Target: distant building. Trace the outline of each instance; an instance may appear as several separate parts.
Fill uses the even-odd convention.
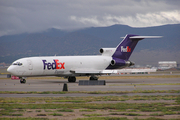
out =
[[[177,62],[175,61],[160,61],[158,62],[159,68],[169,69],[167,68],[173,68],[177,67]]]
[[[117,70],[117,73],[120,74],[150,74],[152,72],[156,72],[157,70],[157,68],[125,68],[123,69]]]

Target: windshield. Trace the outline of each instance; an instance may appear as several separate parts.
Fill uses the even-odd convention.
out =
[[[16,65],[21,66],[23,64],[19,62],[16,62],[11,65]]]

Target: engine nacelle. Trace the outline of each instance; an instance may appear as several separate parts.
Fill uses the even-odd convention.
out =
[[[134,65],[134,63],[130,61],[126,61],[121,59],[115,59],[117,60],[114,59],[112,60],[111,61],[111,65],[114,66],[115,66],[115,65],[123,68],[124,67],[128,67]]]
[[[116,49],[117,48],[102,48],[99,50],[102,55],[108,56],[112,56],[114,53]]]

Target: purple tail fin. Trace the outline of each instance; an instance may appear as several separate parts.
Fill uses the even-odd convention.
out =
[[[129,35],[126,35],[121,43],[116,47],[116,51],[115,52],[112,56],[113,58],[117,58],[125,60],[128,60],[134,49],[139,40],[142,40],[140,39],[133,39],[132,41],[130,37],[137,36],[139,35],[133,35],[127,34]]]
[[[105,69],[114,69],[127,67],[133,65],[134,65],[134,63],[130,61],[129,62],[129,57],[130,57],[133,51],[139,40],[141,40],[145,38],[160,38],[163,36],[142,36],[127,34],[129,35],[126,35],[121,43],[117,46],[115,51],[113,55],[112,56],[111,64]]]

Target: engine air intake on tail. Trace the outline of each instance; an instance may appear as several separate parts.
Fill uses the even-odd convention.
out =
[[[102,48],[99,50],[101,54],[106,56],[107,54],[107,56],[112,55],[113,55],[114,51],[115,53],[116,48]]]

